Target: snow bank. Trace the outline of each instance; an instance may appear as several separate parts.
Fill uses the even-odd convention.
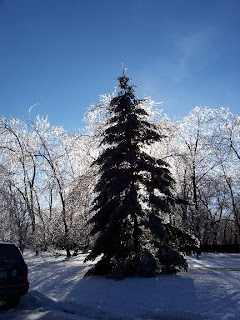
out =
[[[240,320],[240,294],[239,290],[240,276],[240,255],[228,254],[203,254],[198,261],[195,257],[188,258],[190,269],[188,273],[183,272],[177,275],[164,275],[154,278],[128,278],[121,281],[117,281],[100,277],[83,277],[91,264],[84,264],[84,255],[67,259],[61,255],[56,256],[45,252],[43,256],[37,257],[29,253],[25,257],[29,267],[30,291],[21,301],[19,307],[14,310],[0,310],[0,319],[30,320],[41,319],[74,319],[134,320],[151,320],[155,319],[164,320],[211,320],[215,319],[226,320]]]

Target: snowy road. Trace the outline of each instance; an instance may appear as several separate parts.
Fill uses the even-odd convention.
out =
[[[188,258],[190,268],[188,273],[183,272],[178,275],[162,275],[156,278],[130,278],[120,281],[116,281],[99,277],[83,277],[90,264],[83,264],[84,257],[83,255],[67,260],[62,256],[57,256],[46,254],[42,257],[36,257],[32,254],[28,253],[25,258],[29,266],[30,291],[21,301],[18,308],[14,310],[0,310],[0,319],[29,320],[49,319],[76,320],[98,319],[107,320],[156,320],[240,320],[240,255],[228,254],[205,254],[198,260],[193,257]]]

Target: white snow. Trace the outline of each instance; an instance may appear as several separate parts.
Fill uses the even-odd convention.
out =
[[[98,277],[83,277],[92,263],[84,264],[85,255],[65,259],[65,255],[56,255],[52,253],[44,253],[37,258],[32,252],[27,252],[25,259],[29,267],[30,290],[28,294],[22,298],[18,308],[10,310],[0,310],[0,319],[29,320],[49,319],[76,320],[98,319],[111,320],[151,320],[155,319],[166,320],[240,320],[240,254],[203,254],[198,260],[194,257],[188,257],[189,272],[182,272],[177,275],[162,275],[155,278],[129,278],[119,281]]]

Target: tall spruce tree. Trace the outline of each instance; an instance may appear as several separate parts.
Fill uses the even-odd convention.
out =
[[[91,253],[87,256],[86,260],[93,260],[101,254],[101,258],[87,274],[104,275],[119,279],[129,276],[154,276],[160,272],[169,273],[174,273],[182,268],[187,269],[187,262],[180,253],[173,248],[182,241],[194,241],[191,237],[175,227],[166,222],[166,217],[171,213],[171,207],[176,201],[173,195],[173,189],[174,181],[168,169],[169,165],[163,160],[153,158],[145,151],[147,146],[156,141],[160,141],[164,138],[158,131],[156,126],[150,118],[144,107],[145,100],[140,100],[135,97],[134,86],[129,84],[131,79],[126,76],[124,69],[122,76],[118,77],[119,92],[111,101],[109,105],[109,116],[101,144],[105,146],[104,150],[95,162],[99,167],[100,178],[95,188],[96,196],[91,210],[95,213],[88,223],[94,224],[91,233],[97,236]]]

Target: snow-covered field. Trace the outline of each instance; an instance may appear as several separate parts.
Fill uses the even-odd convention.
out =
[[[205,319],[228,320],[240,320],[240,255],[232,254],[203,254],[198,260],[194,257],[188,257],[189,273],[183,272],[177,275],[164,275],[154,278],[128,278],[121,281],[112,280],[101,277],[83,277],[91,263],[83,264],[84,255],[67,259],[62,255],[57,256],[53,253],[44,253],[38,257],[29,252],[24,256],[29,268],[30,292],[22,298],[18,308],[10,310],[0,310],[0,320],[8,319],[21,320],[83,319],[130,320],[134,319],[149,320],[157,319],[162,320],[201,320]]]

